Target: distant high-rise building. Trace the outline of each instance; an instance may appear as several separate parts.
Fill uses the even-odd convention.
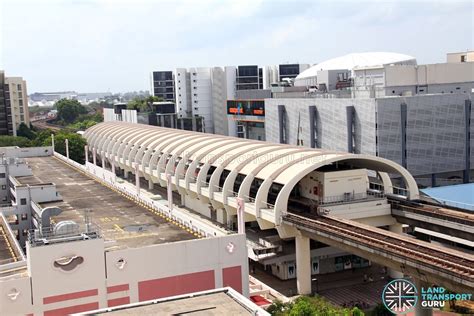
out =
[[[9,104],[11,116],[11,122],[13,130],[13,135],[15,135],[21,123],[25,123],[28,127],[30,123],[28,105],[28,97],[27,92],[26,81],[21,77],[5,77],[5,93],[9,95],[5,98],[8,100]]]
[[[236,75],[236,90],[244,90],[263,89],[263,73],[262,68],[260,68],[256,65],[243,65],[237,66]]]
[[[0,71],[0,135],[11,135],[13,134],[12,130],[11,119],[10,120],[8,119],[9,115],[9,105],[7,108],[7,95],[9,100],[9,94],[5,93],[5,89],[9,87],[5,85],[5,76],[4,71]],[[11,118],[11,113],[10,116]]]
[[[175,102],[175,93],[174,76],[172,71],[154,71],[151,75],[151,95],[162,98],[165,101]]]
[[[178,118],[202,117],[204,125],[202,129],[205,132],[227,135],[226,103],[227,97],[226,75],[223,69],[219,67],[205,68],[207,67],[196,67],[187,69],[183,68],[176,69],[175,83],[176,89],[176,101]]]

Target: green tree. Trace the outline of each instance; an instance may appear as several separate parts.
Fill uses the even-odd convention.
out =
[[[61,131],[55,134],[55,151],[62,154],[62,155],[66,156],[66,151],[65,140],[68,139],[69,145],[69,155],[70,159],[82,164],[85,160],[84,146],[87,144],[86,140],[80,135],[76,133],[73,133]],[[43,146],[51,146],[51,136],[44,140]]]
[[[26,124],[22,123],[21,123],[17,131],[17,136],[19,136],[27,138],[30,140],[31,140],[35,139],[36,135],[36,133],[31,130]]]
[[[318,315],[318,310],[315,305],[310,302],[306,297],[299,297],[295,302],[291,308],[289,314],[289,316],[307,316],[320,315],[319,313]]]
[[[154,96],[150,96],[145,98],[140,98],[138,97],[133,99],[127,103],[127,109],[132,109],[143,112],[148,112],[153,110],[153,102],[158,102],[163,101],[163,99],[159,97]]]
[[[12,136],[0,136],[0,147],[18,146],[19,147],[31,147],[32,145],[29,139],[24,137]]]
[[[49,129],[39,131],[36,135],[36,137],[32,142],[33,146],[51,146],[51,140],[50,136],[54,133],[53,131]],[[49,139],[49,143],[48,143],[45,141]]]
[[[58,119],[63,121],[67,123],[72,123],[77,119],[79,115],[87,113],[87,109],[76,100],[62,99],[58,101],[53,105],[57,108],[58,114]]]

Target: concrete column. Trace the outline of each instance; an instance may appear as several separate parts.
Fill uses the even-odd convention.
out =
[[[433,312],[432,308],[423,308],[421,305],[421,295],[420,295],[422,287],[426,289],[427,288],[431,286],[431,284],[429,284],[422,280],[418,279],[414,279],[414,283],[417,289],[419,294],[418,299],[418,301],[415,308],[415,316],[432,316]]]
[[[136,185],[137,195],[140,195],[140,177],[138,169],[138,167],[136,167],[135,170],[135,175]]]
[[[93,149],[93,164],[96,165],[97,165],[96,149],[94,147]]]
[[[310,246],[310,240],[308,237],[300,236],[295,236],[296,256],[296,264],[297,286],[298,294],[304,295],[307,294],[311,294],[312,291],[311,286],[311,269]]]
[[[106,164],[105,159],[103,156],[101,160],[102,166],[103,167],[101,168],[106,169]]]
[[[389,225],[389,231],[399,234],[402,234],[403,230],[402,224],[398,223],[396,223],[392,225]],[[397,271],[393,269],[389,269],[389,275],[391,278],[396,279],[403,278],[404,274],[401,272]]]
[[[168,205],[171,212],[173,209],[173,202],[172,185],[171,176],[170,174],[166,174],[167,182],[167,191]]]
[[[88,146],[86,145],[84,146],[85,156],[85,161],[88,162],[89,162],[89,153]]]
[[[65,143],[66,155],[67,159],[69,159],[69,144],[68,139],[65,139]]]
[[[114,175],[116,174],[115,167],[114,157],[112,157],[111,167],[111,171]]]
[[[241,198],[237,198],[237,213],[238,233],[241,234],[245,234],[245,219],[244,221],[245,204],[244,200]]]
[[[53,152],[54,154],[55,149],[55,145],[54,134],[51,134],[51,144]]]
[[[152,179],[148,180],[148,188],[149,190],[153,190],[154,188],[154,184],[152,180],[150,180]]]
[[[124,178],[127,179],[128,179],[129,173],[129,171],[125,170],[124,171]]]

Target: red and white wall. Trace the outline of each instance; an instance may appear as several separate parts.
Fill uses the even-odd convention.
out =
[[[45,315],[64,315],[72,313],[120,305],[164,297],[229,286],[248,297],[249,293],[248,282],[247,248],[244,235],[230,235],[222,237],[210,238],[154,245],[138,248],[109,251],[105,249],[106,245],[102,239],[68,242],[58,244],[34,247],[27,246],[28,271],[22,275],[17,274],[0,280],[0,315],[22,314]],[[74,263],[64,265],[70,261]]]

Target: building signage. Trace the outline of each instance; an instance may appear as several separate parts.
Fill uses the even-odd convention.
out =
[[[227,115],[235,115],[256,116],[265,116],[264,100],[227,100]]]

